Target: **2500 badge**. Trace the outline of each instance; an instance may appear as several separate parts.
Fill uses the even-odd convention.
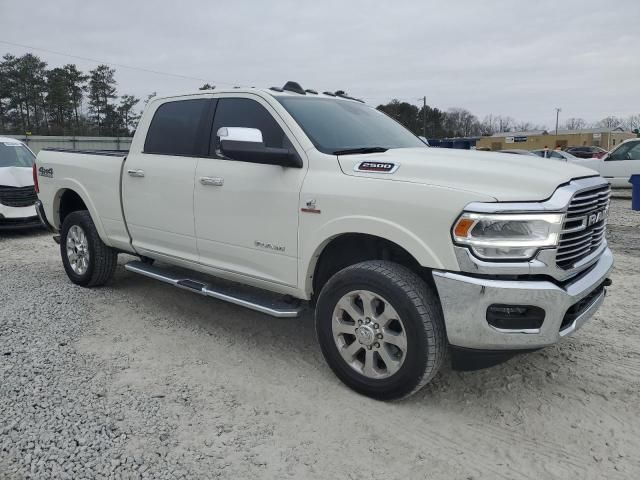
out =
[[[394,173],[399,166],[398,164],[385,162],[379,162],[363,161],[356,165],[354,171],[364,172],[387,173]]]

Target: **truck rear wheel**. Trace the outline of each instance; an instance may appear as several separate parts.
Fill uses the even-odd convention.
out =
[[[442,365],[446,348],[446,339],[442,313],[437,297],[420,277],[402,265],[386,261],[367,261],[343,269],[332,277],[321,291],[316,308],[316,331],[324,357],[336,375],[349,387],[362,394],[381,400],[399,399],[415,393],[433,378]]]
[[[62,260],[65,270],[69,278],[74,283],[86,287],[100,286],[108,282],[113,276],[117,263],[117,255],[116,251],[105,245],[100,238],[88,211],[78,211],[70,213],[65,219],[61,229],[60,247]]]

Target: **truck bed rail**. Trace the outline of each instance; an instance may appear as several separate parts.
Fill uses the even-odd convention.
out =
[[[68,153],[85,154],[98,155],[120,157],[126,156],[129,152],[129,150],[94,150],[90,149],[78,150],[62,148],[47,147],[41,150],[48,151],[61,152]]]

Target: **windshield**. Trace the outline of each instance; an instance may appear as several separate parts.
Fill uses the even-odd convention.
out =
[[[324,153],[331,154],[338,151],[345,151],[353,149],[366,149],[380,147],[385,149],[402,148],[427,147],[419,138],[399,124],[381,112],[367,105],[352,101],[324,98],[292,97],[276,96],[278,100],[297,122],[318,150]]]
[[[5,167],[23,167],[32,168],[35,158],[35,157],[29,149],[19,142],[4,142],[0,141],[0,168]]]
[[[610,153],[608,159],[611,160],[640,160],[640,141],[631,141],[622,143]]]

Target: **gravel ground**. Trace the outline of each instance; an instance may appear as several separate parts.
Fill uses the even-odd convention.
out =
[[[0,233],[0,478],[366,478],[529,479],[550,478],[640,478],[640,327],[637,313],[640,309],[640,214],[629,211],[629,200],[612,200],[609,239],[617,259],[613,285],[603,308],[582,330],[559,345],[519,357],[492,369],[461,373],[446,368],[425,390],[403,402],[381,403],[357,395],[339,383],[322,360],[309,315],[297,320],[272,319],[231,305],[198,296],[128,273],[119,267],[112,286],[88,290],[70,284],[62,269],[58,249],[47,233]]]

